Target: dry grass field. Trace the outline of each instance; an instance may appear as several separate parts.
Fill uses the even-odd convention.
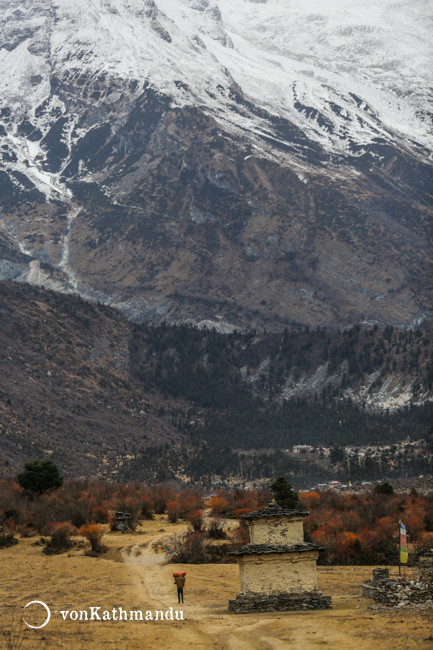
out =
[[[230,615],[227,610],[228,599],[235,596],[239,589],[237,565],[194,565],[182,567],[187,571],[184,606],[179,606],[171,572],[181,567],[163,564],[165,555],[158,549],[158,538],[182,529],[183,525],[168,524],[164,516],[153,521],[144,522],[138,532],[131,534],[108,533],[104,539],[110,551],[102,558],[84,556],[82,548],[57,556],[44,556],[41,546],[34,545],[35,538],[21,539],[16,546],[0,551],[0,627],[0,648],[16,648],[20,630],[23,636],[21,648],[41,650],[59,648],[78,650],[103,648],[161,650],[195,648],[199,650],[210,648],[233,650],[263,650],[324,648],[389,650],[433,648],[433,625],[431,611],[386,611],[369,609],[371,603],[360,595],[360,585],[372,574],[369,567],[343,567],[319,568],[320,589],[333,597],[334,608],[329,611]],[[183,610],[184,621],[63,621],[60,611],[88,609],[99,605],[102,611],[121,607],[125,610],[138,609],[144,611],[166,610],[170,607]],[[20,624],[24,605],[33,600],[41,600],[51,608],[51,620],[44,629],[34,630]],[[38,626],[46,618],[41,605],[33,605],[25,611],[26,621]],[[15,638],[9,646],[7,635],[12,625]]]

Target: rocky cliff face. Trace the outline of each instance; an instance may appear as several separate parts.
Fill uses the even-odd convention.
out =
[[[393,4],[387,1],[361,15],[362,3],[303,3],[286,0],[247,2],[243,0],[122,0],[105,2],[0,0],[2,76],[0,122],[0,277],[26,281],[115,305],[131,318],[146,321],[191,321],[226,331],[260,325],[275,330],[294,323],[335,326],[365,321],[410,327],[431,318],[431,187],[432,180],[429,72],[430,51],[426,2]]]

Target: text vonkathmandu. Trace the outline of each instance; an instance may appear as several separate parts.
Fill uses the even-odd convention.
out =
[[[171,607],[164,612],[163,610],[145,611],[136,609],[132,610],[126,610],[121,607],[115,607],[110,610],[103,610],[99,605],[81,610],[68,610],[59,612],[64,620],[81,621],[174,621],[184,621],[183,610],[175,610]]]

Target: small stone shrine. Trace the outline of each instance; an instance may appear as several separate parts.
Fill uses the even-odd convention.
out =
[[[243,519],[248,523],[250,532],[250,543],[232,552],[239,564],[241,592],[233,600],[229,600],[229,611],[236,613],[261,612],[279,610],[331,609],[332,605],[331,597],[325,596],[318,590],[316,567],[319,551],[324,548],[304,541],[303,519],[310,513],[303,511],[284,509],[273,503],[266,508],[244,515]]]

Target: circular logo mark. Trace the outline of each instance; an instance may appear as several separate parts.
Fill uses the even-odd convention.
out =
[[[42,605],[45,609],[47,613],[47,617],[45,621],[42,625],[36,626],[30,624],[23,618],[24,623],[30,628],[35,629],[40,629],[46,626],[48,623],[50,619],[51,615],[50,609],[49,608],[44,602],[35,600],[28,603],[24,608],[25,609],[31,605],[33,604],[37,604]]]

